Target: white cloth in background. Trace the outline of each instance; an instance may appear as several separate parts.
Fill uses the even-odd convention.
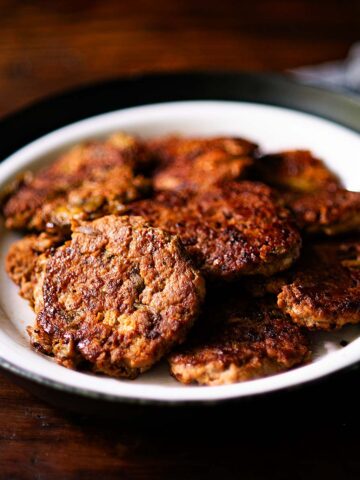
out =
[[[324,86],[325,87],[345,91],[351,91],[360,94],[360,42],[352,46],[346,59],[342,61],[329,62],[314,66],[305,66],[292,70],[291,73],[300,81],[312,85]]]

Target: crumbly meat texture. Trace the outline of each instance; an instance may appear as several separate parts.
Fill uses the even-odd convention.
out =
[[[322,242],[306,246],[298,264],[283,278],[278,279],[277,287],[273,279],[268,289],[274,292],[278,289],[278,306],[284,312],[289,314],[294,322],[310,329],[332,330],[341,328],[343,325],[360,323],[360,241],[334,242]]]
[[[30,332],[32,345],[44,353],[54,356],[57,362],[71,368],[85,366],[95,372],[101,372],[111,376],[133,378],[148,369],[175,345],[183,341],[188,331],[197,317],[204,294],[204,282],[198,271],[194,269],[177,238],[159,229],[151,228],[140,218],[106,216],[91,222],[84,222],[74,229],[71,241],[42,257],[37,261],[37,281],[35,292],[36,325]]]
[[[281,206],[276,196],[269,187],[259,183],[247,182],[229,182],[199,193],[187,191],[177,192],[159,192],[152,199],[136,202],[128,207],[127,214],[143,216],[153,225],[178,235],[194,262],[207,278],[212,279],[232,280],[238,276],[256,274],[269,275],[288,268],[298,256],[301,244],[301,238],[289,215],[288,211]]]
[[[344,189],[340,180],[321,160],[314,157],[310,151],[302,150],[294,150],[264,156],[257,159],[255,165],[258,178],[279,189],[286,205],[293,213],[300,228],[307,233],[334,235],[356,231],[360,230],[360,193],[348,191]]]
[[[36,173],[27,172],[18,181],[14,183],[3,202],[3,213],[6,218],[6,228],[55,232],[69,230],[71,220],[90,220],[111,213],[118,213],[126,203],[145,196],[150,191],[150,182],[142,176],[133,172],[146,163],[147,150],[131,136],[118,133],[104,142],[90,142],[74,147],[49,166]]]
[[[220,300],[209,304],[201,320],[190,335],[189,340],[169,356],[170,373],[179,381],[186,384],[195,383],[203,385],[217,385],[233,383],[270,375],[287,370],[308,360],[310,356],[307,338],[299,328],[270,301],[263,300],[250,304],[243,298],[233,293]]]
[[[243,287],[255,297],[261,297],[269,294],[276,295],[279,308],[285,313],[289,314],[294,322],[309,329],[318,330],[331,330],[338,329],[349,323],[355,324],[360,322],[360,241],[347,239],[348,240],[318,241],[311,243],[305,243],[300,258],[292,268],[286,271],[269,278],[255,277],[248,281],[243,283]]]
[[[7,254],[5,267],[8,274],[15,284],[20,287],[19,293],[24,298],[29,301],[30,305],[34,307],[34,301],[33,294],[36,281],[36,263],[39,257],[50,249],[54,248],[60,245],[63,241],[62,237],[49,235],[44,232],[39,235],[30,235],[23,238],[12,244]]]
[[[244,139],[227,137],[205,138],[191,138],[170,137],[162,139],[154,140],[149,144],[151,149],[157,157],[160,164],[154,176],[154,185],[157,190],[197,189],[204,189],[219,182],[243,178],[245,173],[253,163],[253,157],[257,149],[257,145]]]
[[[340,179],[325,165],[323,161],[317,158],[308,150],[292,150],[263,156],[258,158],[255,163],[255,168],[258,174],[260,180],[268,184],[286,191],[303,192],[315,192],[324,190],[333,191],[342,187]]]
[[[146,142],[134,136],[121,131],[118,131],[109,136],[106,140],[106,145],[113,148],[122,154],[123,159],[126,164],[133,168],[136,173],[148,173],[154,168],[156,160],[154,154],[147,146]]]
[[[360,192],[353,192],[342,189],[338,189],[334,191],[324,191],[299,195],[295,194],[291,194],[286,197],[286,203],[294,214],[297,223],[301,229],[310,234],[325,234],[330,236],[353,232],[360,231]]]

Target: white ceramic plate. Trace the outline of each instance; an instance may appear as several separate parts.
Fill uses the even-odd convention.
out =
[[[187,135],[230,135],[243,136],[258,142],[264,151],[270,152],[282,149],[308,148],[321,158],[341,177],[349,189],[360,190],[360,136],[354,132],[330,122],[313,116],[281,108],[248,103],[215,101],[190,101],[146,106],[117,111],[101,115],[69,125],[43,137],[21,149],[0,165],[0,189],[15,175],[24,169],[35,168],[55,158],[59,151],[85,139],[104,136],[116,130],[122,130],[145,137],[175,133]],[[318,334],[313,337],[314,362],[288,372],[261,379],[231,385],[211,387],[183,386],[170,377],[165,364],[161,364],[134,381],[113,379],[69,370],[56,364],[52,359],[35,352],[30,348],[26,328],[34,319],[34,314],[25,301],[18,296],[17,289],[7,277],[4,268],[4,259],[9,245],[19,237],[15,234],[4,231],[1,224],[0,257],[0,363],[22,375],[60,389],[86,394],[95,397],[144,401],[177,402],[211,401],[243,397],[286,388],[316,379],[350,365],[360,360],[360,326],[347,327],[335,334]],[[350,342],[346,347],[341,347],[340,340]]]

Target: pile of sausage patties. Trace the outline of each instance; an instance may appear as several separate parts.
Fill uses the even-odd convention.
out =
[[[204,138],[164,137],[144,140],[121,132],[101,141],[97,140],[75,146],[38,172],[25,172],[3,193],[2,210],[6,227],[27,234],[9,248],[6,265],[7,271],[35,312],[36,320],[28,330],[32,347],[70,368],[117,377],[133,379],[163,359],[168,362],[170,374],[184,384],[218,385],[258,378],[291,369],[311,361],[311,331],[332,331],[360,321],[360,193],[346,190],[337,176],[309,151],[297,150],[264,154],[257,145],[245,139],[228,137]]]

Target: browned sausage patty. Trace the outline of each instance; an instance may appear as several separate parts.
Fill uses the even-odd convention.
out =
[[[5,267],[8,274],[15,284],[20,287],[20,295],[30,302],[30,306],[34,305],[33,293],[36,280],[35,268],[38,257],[50,249],[60,245],[62,242],[62,238],[58,236],[52,236],[42,232],[40,235],[30,235],[23,238],[11,245],[6,258],[6,263]]]
[[[287,205],[293,212],[296,218],[297,223],[302,230],[312,234],[322,233],[328,235],[334,235],[351,232],[360,231],[360,192],[352,192],[342,189],[338,189],[334,191],[326,191],[297,195],[291,195],[287,196],[286,201]]]
[[[299,328],[273,304],[266,300],[250,303],[232,292],[219,300],[213,301],[208,305],[205,313],[184,345],[169,356],[169,361],[171,374],[179,381],[186,384],[195,383],[206,385],[218,385],[239,382],[269,375],[286,370],[302,363],[310,357],[307,339]]]
[[[299,227],[307,233],[320,233],[332,235],[356,231],[360,230],[360,193],[348,191],[342,188],[341,180],[320,160],[316,158],[309,151],[295,150],[264,156],[256,160],[256,170],[260,179],[279,189],[282,193],[285,203],[293,212]]]
[[[47,354],[53,355],[58,362],[68,367],[76,367],[85,361],[88,368],[96,372],[102,372],[112,376],[133,378],[148,369],[175,345],[182,341],[196,318],[204,295],[204,282],[198,272],[193,268],[177,238],[159,229],[149,227],[142,218],[107,216],[92,222],[84,222],[74,230],[71,241],[45,256],[39,258],[37,272],[38,282],[35,288],[35,310],[37,314],[36,324],[31,333],[32,345]]]
[[[313,156],[311,152],[307,150],[292,150],[264,156],[257,159],[255,164],[260,180],[273,186],[286,190],[301,192],[312,192],[322,190],[333,190],[342,187],[340,180],[334,173],[330,171],[323,161]]]
[[[360,323],[360,241],[350,242],[317,243],[306,248],[299,263],[289,274],[290,282],[286,280],[278,296],[278,306],[292,317],[293,321],[308,328],[327,330],[337,329],[348,323]]]
[[[269,275],[287,268],[298,257],[301,241],[298,231],[292,224],[286,209],[282,208],[272,190],[263,184],[250,182],[230,182],[219,186],[215,186],[207,191],[198,193],[186,191],[178,192],[159,192],[152,199],[136,202],[128,207],[127,214],[143,216],[153,225],[164,229],[179,236],[195,263],[208,278],[232,279],[241,275],[261,274]]]
[[[348,323],[360,323],[360,242],[356,240],[348,241],[323,241],[305,245],[299,260],[291,269],[269,278],[255,278],[243,285],[255,296],[260,297],[269,293],[277,296],[279,309],[290,315],[294,322],[310,329],[330,330],[339,328]]]
[[[195,189],[206,188],[221,181],[243,178],[244,173],[253,162],[253,156],[257,148],[255,144],[240,138],[221,137],[213,138],[191,138],[169,137],[164,139],[155,140],[149,143],[150,147],[159,159],[160,165],[154,176],[154,187],[160,190]]]
[[[28,172],[16,186],[3,205],[3,211],[6,221],[6,228],[23,229],[52,232],[70,228],[71,219],[82,220],[88,220],[111,213],[116,213],[122,210],[124,204],[142,197],[149,189],[149,181],[143,177],[134,174],[134,169],[145,162],[146,154],[140,144],[136,146],[134,138],[118,134],[105,142],[91,142],[76,146],[57,160],[51,165],[34,174]],[[123,141],[122,147],[120,143],[121,137]]]
[[[121,131],[118,131],[109,136],[106,140],[106,146],[116,148],[114,149],[120,152],[126,164],[133,168],[136,173],[142,173],[147,172],[153,168],[155,160],[153,153],[147,146],[145,142],[134,136]]]

